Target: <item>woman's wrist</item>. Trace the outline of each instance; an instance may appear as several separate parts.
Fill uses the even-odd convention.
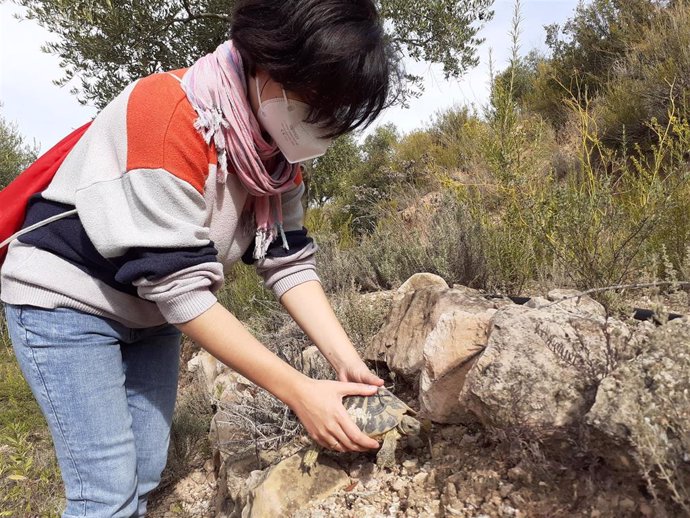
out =
[[[361,358],[352,344],[348,339],[344,341],[331,341],[316,343],[317,347],[332,367],[337,374],[344,370],[353,365],[358,364],[362,361]]]
[[[274,392],[272,393],[292,410],[295,411],[314,391],[314,380],[306,375],[299,373],[300,374],[293,383],[285,387],[282,394]]]

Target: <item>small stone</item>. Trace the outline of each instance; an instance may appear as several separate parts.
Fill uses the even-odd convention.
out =
[[[590,518],[600,518],[601,514],[601,511],[595,509],[591,511]]]
[[[441,428],[441,436],[446,440],[456,442],[460,435],[462,428],[455,426],[446,426]]]
[[[636,508],[636,504],[632,499],[628,498],[624,498],[620,501],[619,506],[622,511],[631,512],[635,510]]]
[[[500,487],[499,491],[502,498],[507,498],[512,492],[514,488],[514,484],[505,484]]]
[[[437,469],[433,468],[429,471],[429,476],[426,484],[433,485],[436,483],[436,470]]]
[[[525,470],[518,466],[509,469],[507,475],[508,479],[513,482],[523,481],[527,478],[527,474]]]
[[[355,478],[367,478],[372,474],[373,470],[373,464],[368,462],[358,462],[353,465],[349,473],[350,477]]]
[[[191,478],[195,483],[201,485],[201,484],[205,484],[206,480],[206,474],[200,471],[196,471],[192,473]]]
[[[397,478],[392,482],[392,487],[396,492],[400,492],[404,490],[405,486],[405,484],[403,480],[399,478]]]
[[[424,472],[420,472],[413,477],[413,483],[418,486],[422,486],[425,482],[429,476],[428,473]]]
[[[374,478],[368,481],[367,481],[365,485],[365,489],[369,491],[377,491],[380,489],[381,485],[380,481]]]
[[[509,495],[509,501],[514,505],[519,506],[524,504],[525,502],[524,498],[518,493],[513,493]]]
[[[415,468],[418,466],[418,459],[408,459],[403,462],[403,466],[408,469]]]
[[[640,508],[639,510],[642,515],[646,517],[651,517],[654,515],[654,511],[652,507],[648,504],[644,502],[640,504]]]
[[[471,435],[466,433],[462,437],[460,441],[460,446],[466,446],[471,445],[475,443],[479,437],[479,434],[478,434],[474,436]]]

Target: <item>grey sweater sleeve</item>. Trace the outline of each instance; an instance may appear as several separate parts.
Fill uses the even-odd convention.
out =
[[[286,292],[292,288],[305,282],[314,280],[320,282],[316,269],[315,254],[318,249],[312,238],[307,237],[307,231],[304,227],[304,211],[302,205],[302,197],[305,191],[304,183],[300,182],[294,189],[282,194],[283,225],[291,250],[283,250],[280,236],[271,244],[265,258],[255,262],[256,270],[263,279],[266,287],[272,291],[278,299]]]
[[[206,205],[203,195],[188,183],[161,169],[138,169],[108,181],[102,181],[78,190],[76,194],[76,206],[87,235],[100,254],[118,264],[117,280],[137,287],[138,296],[155,303],[167,321],[174,324],[186,322],[198,316],[212,306],[217,300],[214,294],[223,285],[224,275],[222,264],[217,261],[217,253],[209,236],[209,228],[205,225]]]

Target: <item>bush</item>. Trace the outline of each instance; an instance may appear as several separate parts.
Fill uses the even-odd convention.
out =
[[[412,190],[406,194],[406,204],[400,200],[379,209],[377,227],[371,234],[358,238],[348,247],[343,247],[340,239],[333,233],[318,234],[317,239],[322,250],[318,259],[319,271],[326,289],[333,292],[350,289],[370,291],[396,288],[415,273],[423,271],[438,274],[450,284],[460,283],[472,286],[482,286],[486,273],[483,253],[476,222],[472,219],[469,208],[451,193],[446,194],[434,193],[420,201],[423,197],[419,192]]]
[[[6,187],[14,178],[34,161],[38,155],[38,147],[35,143],[31,145],[26,144],[24,137],[20,134],[15,124],[6,121],[4,117],[0,116],[0,189]]]
[[[671,107],[678,117],[687,118],[690,114],[690,100],[686,97],[690,89],[690,5],[686,2],[674,2],[672,5],[659,9],[640,30],[638,36],[626,44],[625,52],[621,54],[612,69],[611,77],[594,102],[602,140],[609,146],[619,148],[632,141],[646,151],[654,144],[658,144],[658,137],[647,123],[655,118],[663,127],[668,124]]]

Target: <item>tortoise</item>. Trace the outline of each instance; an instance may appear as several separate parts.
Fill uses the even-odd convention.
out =
[[[369,396],[347,396],[343,398],[343,404],[348,413],[355,423],[367,436],[383,442],[377,454],[377,466],[382,467],[392,467],[395,463],[395,450],[399,439],[403,436],[414,436],[419,435],[422,429],[422,424],[415,418],[416,412],[386,388],[380,386],[376,394]],[[302,464],[308,471],[316,462],[320,447],[314,445],[305,453]]]

